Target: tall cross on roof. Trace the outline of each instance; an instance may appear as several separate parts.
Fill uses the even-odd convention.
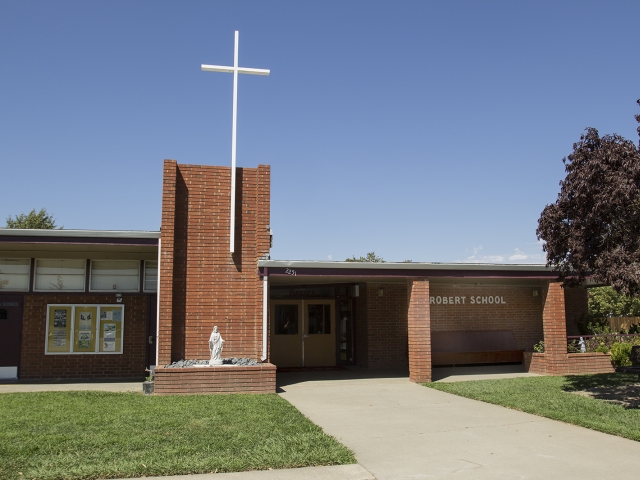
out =
[[[234,77],[233,86],[233,114],[232,137],[232,155],[231,178],[231,199],[230,232],[230,252],[234,254],[235,226],[235,201],[236,179],[236,136],[237,114],[237,93],[238,73],[257,75],[269,75],[271,70],[240,67],[238,65],[238,54],[239,32],[235,30],[234,62],[234,66],[201,65],[202,71],[207,71],[233,73]]]

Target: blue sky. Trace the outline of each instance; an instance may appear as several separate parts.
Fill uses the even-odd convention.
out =
[[[232,75],[201,72],[200,64],[233,64],[233,30],[240,30],[240,66],[271,69],[270,77],[242,76],[239,81],[238,165],[252,167],[264,162],[272,167],[271,225],[274,231],[273,259],[339,260],[373,251],[390,261],[544,263],[544,255],[534,233],[541,210],[556,198],[564,171],[562,161],[587,126],[637,141],[635,115],[640,94],[639,31],[640,2],[508,2],[237,1],[233,2],[20,2],[0,1],[0,158],[2,185],[1,218],[45,206],[65,228],[157,230],[160,224],[162,160],[170,157],[182,163],[230,165]]]

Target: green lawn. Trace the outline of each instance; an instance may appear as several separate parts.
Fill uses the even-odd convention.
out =
[[[424,385],[438,390],[518,410],[638,441],[640,441],[640,410],[626,408],[622,406],[569,393],[594,387],[617,386],[637,383],[638,375],[606,374],[597,375],[572,375],[561,377],[549,377],[545,376],[495,380],[468,381],[451,383],[432,383]]]
[[[291,405],[276,395],[205,395],[156,397],[137,394],[97,392],[45,392],[6,394],[0,395],[0,478],[41,478],[51,479],[108,478],[234,471],[355,463],[354,454],[307,419]]]

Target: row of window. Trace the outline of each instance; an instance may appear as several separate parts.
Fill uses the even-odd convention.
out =
[[[37,292],[57,291],[74,292],[84,292],[86,279],[86,259],[35,259],[35,273],[33,281],[33,290]],[[91,260],[89,272],[89,292],[140,292],[140,277],[141,265],[139,260]],[[31,259],[0,259],[0,291],[29,291]],[[157,292],[158,261],[144,261],[143,276],[143,292]]]

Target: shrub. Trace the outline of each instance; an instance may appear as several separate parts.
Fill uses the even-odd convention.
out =
[[[631,366],[630,356],[632,347],[632,343],[616,343],[612,345],[611,350],[611,360],[613,364],[620,366]]]
[[[545,349],[543,340],[542,340],[537,343],[533,345],[533,350],[538,353],[544,353]]]

